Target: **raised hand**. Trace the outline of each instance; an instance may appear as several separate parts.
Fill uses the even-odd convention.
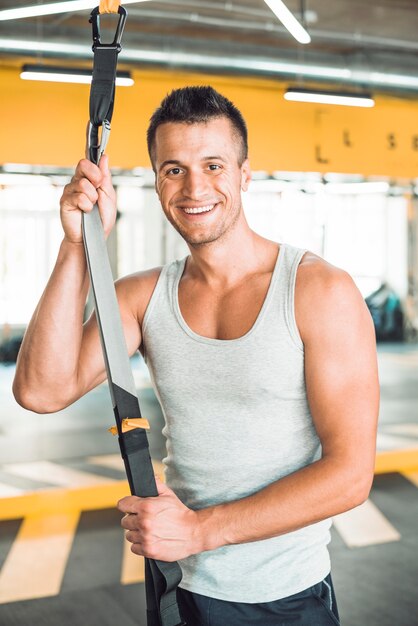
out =
[[[98,206],[106,238],[113,227],[116,217],[116,196],[111,179],[107,155],[102,156],[99,167],[86,159],[79,161],[74,175],[70,183],[65,186],[60,202],[61,214],[61,220],[66,240],[72,243],[82,243],[82,232],[81,228],[82,212],[89,213],[93,208],[94,204],[98,203]]]

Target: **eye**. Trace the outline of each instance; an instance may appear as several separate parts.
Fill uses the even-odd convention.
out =
[[[221,169],[221,166],[218,164],[209,164],[209,168],[211,171],[215,171]]]
[[[176,176],[180,174],[182,172],[181,168],[177,167],[176,167],[169,169],[167,172],[168,175],[172,175]]]

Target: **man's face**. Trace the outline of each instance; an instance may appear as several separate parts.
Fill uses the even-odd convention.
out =
[[[188,244],[198,246],[216,241],[235,225],[242,211],[241,198],[241,190],[246,190],[250,180],[250,173],[248,159],[241,167],[238,162],[241,145],[228,119],[221,117],[202,123],[189,124],[183,123],[165,123],[157,128],[154,153],[154,165],[156,172],[156,190],[166,217]]]

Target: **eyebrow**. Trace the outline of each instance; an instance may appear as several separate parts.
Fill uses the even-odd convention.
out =
[[[204,161],[215,160],[219,160],[223,162],[225,162],[225,160],[222,156],[218,155],[213,155],[215,156],[207,156],[202,158],[201,160]]]
[[[168,165],[175,165],[180,166],[182,165],[181,161],[172,159],[170,159],[162,162],[160,166],[158,171],[160,171],[165,167]],[[201,161],[203,162],[213,160],[219,160],[225,163],[226,162],[224,158],[222,156],[218,155],[213,155],[215,156],[208,156],[202,157]]]
[[[181,165],[181,162],[177,160],[170,160],[172,159],[164,161],[161,165],[160,164],[159,171],[160,171],[165,167],[170,164],[175,165]]]

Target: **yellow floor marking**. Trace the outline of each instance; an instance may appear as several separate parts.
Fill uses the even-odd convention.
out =
[[[127,481],[123,480],[100,485],[75,489],[50,489],[30,493],[20,496],[1,499],[0,514],[0,520],[15,519],[37,514],[55,514],[58,510],[62,512],[95,510],[116,507],[118,500],[130,494]]]
[[[130,548],[133,545],[124,538],[123,556],[121,574],[121,584],[130,584],[145,581],[145,567],[144,558],[133,553]]]
[[[1,498],[0,515],[0,520],[23,518],[32,514],[39,514],[56,513],[57,510],[64,511],[83,510],[81,511],[95,510],[116,507],[118,501],[131,493],[126,479],[120,481],[112,481],[102,484],[74,489],[55,489],[41,490],[20,496]],[[162,476],[162,463],[152,461],[156,474]]]
[[[65,569],[79,518],[79,512],[75,511],[65,513],[42,515],[35,515],[25,518],[0,573],[0,603],[4,603],[55,595],[59,593]]]
[[[396,541],[399,541],[401,537],[398,532],[374,504],[369,500],[354,509],[333,517],[334,525],[348,547],[360,547]]]
[[[418,471],[414,471],[416,472],[402,472],[403,476],[404,476],[411,482],[416,486],[418,487]]]
[[[418,470],[418,447],[415,447],[406,449],[380,452],[376,455],[375,474],[387,473],[392,472],[413,471]]]
[[[37,462],[8,464],[4,465],[3,468],[6,472],[33,480],[38,480],[56,485],[74,487],[80,487],[89,485],[102,484],[112,482],[111,479],[91,473],[74,469],[47,461],[35,461]]]
[[[107,483],[73,489],[55,488],[28,493],[20,496],[1,498],[0,505],[0,520],[23,518],[27,515],[60,511],[68,511],[79,510],[88,511],[115,507],[119,500],[129,494],[129,488],[126,480],[119,481],[108,481]],[[375,474],[379,474],[391,472],[402,472],[411,473],[418,472],[418,448],[381,452],[376,456]],[[157,474],[162,476],[163,467],[161,463],[153,461],[154,468]]]

